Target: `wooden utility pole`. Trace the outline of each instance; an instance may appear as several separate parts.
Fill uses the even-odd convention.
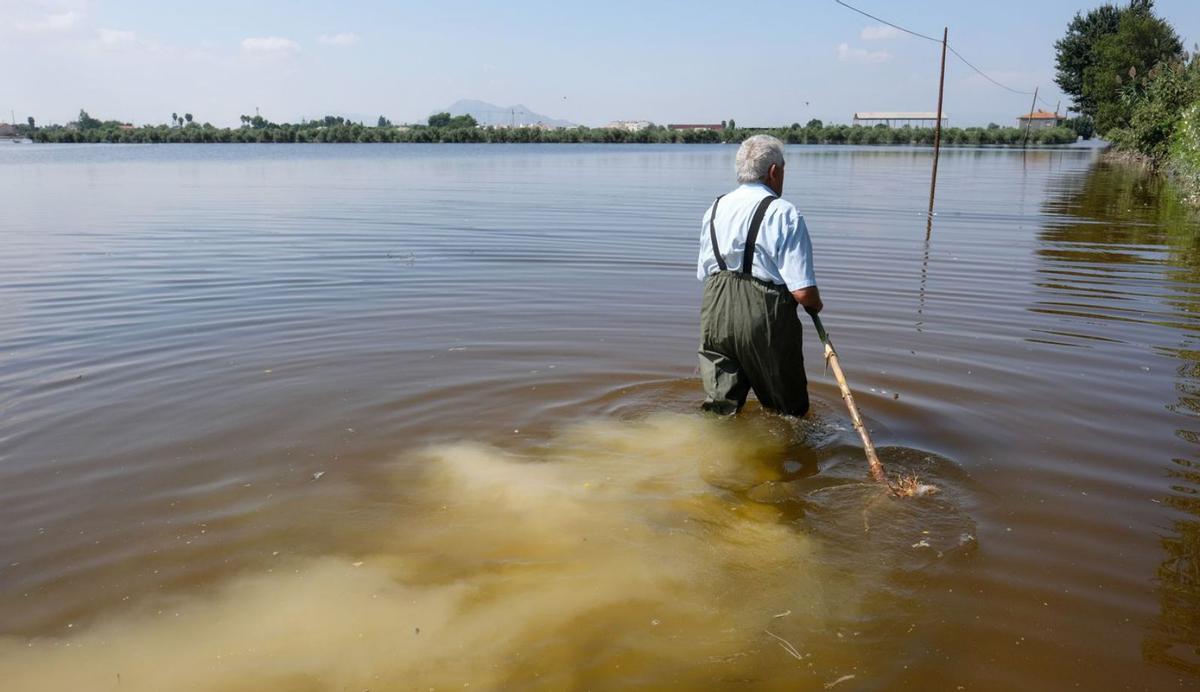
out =
[[[1026,148],[1030,129],[1032,123],[1034,110],[1037,100],[1037,95],[1039,87],[1035,87],[1035,91],[1033,96],[1033,100],[1027,120],[1022,146],[1024,150]]]
[[[944,79],[948,32],[948,27],[944,27],[942,46],[937,113],[937,119],[935,125],[934,153],[928,213],[931,217],[933,213],[940,148],[940,141],[943,113]]]

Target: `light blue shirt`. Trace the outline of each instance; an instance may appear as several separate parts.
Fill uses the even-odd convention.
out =
[[[756,242],[752,271],[753,276],[771,283],[787,285],[789,292],[816,285],[812,257],[812,247],[805,221],[793,204],[781,198],[771,203],[764,216]],[[723,196],[717,205],[715,228],[718,246],[729,270],[740,271],[751,219],[758,205],[765,196],[775,194],[763,183],[748,183]],[[697,274],[700,281],[720,270],[712,250],[708,225],[712,210],[711,205],[703,216]]]

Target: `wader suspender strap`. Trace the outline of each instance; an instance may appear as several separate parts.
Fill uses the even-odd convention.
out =
[[[726,271],[728,268],[718,248],[717,238],[715,230],[715,216],[719,201],[723,195],[715,199],[711,212],[709,230],[711,247],[717,263],[721,271]]]
[[[767,209],[777,197],[773,196],[768,196],[761,201],[753,215],[747,235],[741,270],[741,274],[750,275],[752,268],[757,236]],[[715,216],[720,197],[714,201],[711,214],[709,227],[710,241],[715,259],[721,271],[727,271],[728,268],[719,250],[715,228]]]
[[[741,273],[748,276],[751,274],[757,236],[766,211],[769,206],[778,197],[768,196],[763,199],[758,206],[752,219],[747,235],[741,270]]]

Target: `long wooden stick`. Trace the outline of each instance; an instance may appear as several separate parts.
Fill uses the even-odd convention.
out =
[[[832,371],[839,386],[842,397],[849,411],[854,427],[859,434],[864,446],[864,450],[869,464],[870,474],[873,480],[891,488],[882,464],[879,459],[866,427],[856,405],[832,343],[818,315],[810,312],[817,333],[824,346],[824,356]]]

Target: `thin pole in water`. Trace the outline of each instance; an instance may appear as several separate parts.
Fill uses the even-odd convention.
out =
[[[1026,148],[1031,125],[1032,124],[1034,109],[1036,107],[1037,95],[1039,87],[1035,86],[1035,90],[1029,114],[1026,120],[1026,127],[1023,139],[1022,148]]]
[[[933,213],[940,148],[940,142],[943,114],[944,81],[948,31],[948,27],[944,27],[942,46],[937,115],[935,126],[934,152],[928,213],[931,217]]]

